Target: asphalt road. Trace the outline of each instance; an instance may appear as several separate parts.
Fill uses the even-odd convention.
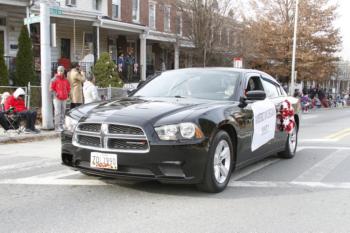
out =
[[[21,144],[0,145],[0,232],[216,232],[350,232],[350,108],[344,109],[321,110],[303,115],[298,152],[293,160],[283,160],[272,157],[234,173],[228,187],[224,192],[217,194],[201,193],[192,186],[159,184],[155,182],[126,182],[100,179],[75,172],[60,165],[60,151],[59,140],[51,140]]]

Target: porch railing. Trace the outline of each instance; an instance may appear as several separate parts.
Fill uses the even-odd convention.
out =
[[[22,88],[25,92],[25,104],[28,108],[35,109],[40,109],[42,105],[41,98],[41,86],[33,86],[29,82],[27,86],[0,86],[0,100],[1,102],[1,97],[4,92],[9,92],[11,95],[18,88]],[[101,100],[108,100],[118,98],[126,97],[128,88],[127,86],[123,88],[119,88],[108,86],[110,87],[104,88],[98,88],[98,93]]]

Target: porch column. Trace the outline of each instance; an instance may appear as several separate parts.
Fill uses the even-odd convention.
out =
[[[96,64],[98,57],[98,48],[99,44],[98,39],[97,33],[98,35],[98,26],[95,26],[94,24],[93,29],[93,49],[94,61]]]
[[[96,42],[97,50],[97,59],[99,59],[100,55],[100,28],[98,25],[96,30],[97,32],[96,31],[97,35],[97,44]]]
[[[40,38],[41,60],[41,77],[42,109],[41,107],[42,113],[42,125],[43,129],[54,129],[53,121],[52,104],[50,92],[51,68],[51,62],[50,39],[50,16],[49,11],[48,2],[44,0],[40,0],[40,29],[41,33]]]
[[[140,34],[140,68],[141,80],[146,80],[146,40],[146,34],[144,33],[142,34]]]
[[[177,41],[174,45],[174,69],[179,69],[179,44]]]
[[[75,61],[78,60],[76,54],[76,21],[77,20],[73,19],[73,55],[74,53],[73,58]]]

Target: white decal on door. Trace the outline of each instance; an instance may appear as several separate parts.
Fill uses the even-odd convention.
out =
[[[254,151],[274,138],[275,134],[276,126],[276,111],[274,103],[269,100],[262,101],[258,101],[252,104],[252,108],[253,112],[254,120],[253,119],[254,125],[253,137],[252,139],[251,150]]]

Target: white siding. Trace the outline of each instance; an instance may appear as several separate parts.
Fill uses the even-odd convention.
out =
[[[80,10],[87,11],[96,12],[95,8],[94,10],[93,7],[93,1],[95,0],[76,0],[76,6],[73,8],[76,8]],[[108,15],[108,0],[101,0],[101,10],[97,12],[103,13],[101,14],[105,15]],[[61,7],[69,7],[67,6],[66,5],[66,0],[56,0],[56,2],[58,2]]]
[[[16,56],[17,52],[17,49],[12,49],[11,50],[10,45],[18,45],[18,39],[20,32],[21,28],[23,25],[23,19],[25,16],[26,12],[24,7],[7,6],[1,5],[0,6],[0,15],[6,16],[6,37],[8,37],[4,40],[7,42],[5,46],[6,47],[5,51],[7,56]]]
[[[82,59],[83,35],[84,32],[88,33],[92,33],[93,28],[89,22],[80,21],[76,20],[76,45],[75,43],[76,51],[75,58],[74,55],[74,31],[73,26],[74,24],[72,19],[68,20],[59,19],[55,19],[56,25],[57,35],[56,33],[57,39],[57,47],[55,48],[51,48],[51,52],[52,62],[57,62],[60,57],[61,59],[61,40],[62,38],[71,40],[71,61],[78,61]]]

